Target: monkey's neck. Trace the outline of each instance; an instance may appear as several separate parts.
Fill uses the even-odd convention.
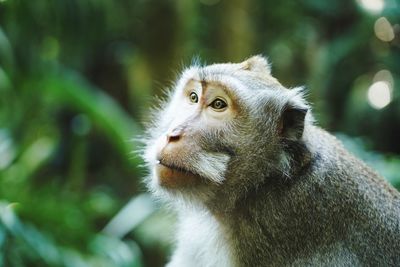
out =
[[[231,185],[232,189],[225,187],[224,192],[218,192],[218,200],[206,204],[207,208],[220,224],[225,236],[231,243],[236,255],[242,251],[247,250],[248,254],[239,255],[239,257],[261,257],[261,254],[257,254],[257,248],[263,247],[270,255],[262,255],[275,260],[275,257],[280,257],[283,247],[296,253],[302,248],[294,247],[293,240],[301,239],[304,234],[313,231],[313,225],[323,225],[326,218],[312,217],[320,199],[313,197],[315,189],[312,182],[308,178],[312,172],[313,160],[308,152],[307,156],[302,156],[301,160],[294,157],[292,161],[291,178],[278,172],[271,174],[258,173],[262,177],[257,184],[238,189],[238,185]],[[303,147],[298,147],[296,151],[300,153]],[[308,242],[314,245],[319,242]],[[287,238],[288,233],[293,236]],[[311,219],[312,225],[308,220]],[[304,155],[304,149],[301,153]],[[244,179],[247,177],[238,177]]]

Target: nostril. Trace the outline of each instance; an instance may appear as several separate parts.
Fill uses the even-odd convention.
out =
[[[171,131],[167,132],[167,143],[176,142],[180,140],[183,135],[184,131],[183,127],[177,127]]]
[[[181,136],[180,134],[176,134],[172,133],[173,134],[168,134],[167,137],[167,142],[169,143],[179,141],[179,140]]]

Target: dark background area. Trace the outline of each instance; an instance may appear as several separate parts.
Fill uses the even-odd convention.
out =
[[[36,1],[0,0],[0,266],[162,266],[168,258],[173,232],[174,216],[154,203],[146,192],[141,180],[146,174],[139,156],[140,144],[134,139],[143,133],[142,128],[156,95],[161,96],[162,90],[170,86],[181,70],[197,57],[204,63],[241,61],[254,54],[264,54],[272,63],[273,74],[287,87],[305,86],[319,125],[337,135],[351,151],[363,159],[399,189],[400,184],[400,3],[396,0],[343,0],[331,1],[309,0],[290,1],[238,0],[165,1],[147,0],[114,1],[100,0],[40,0]]]

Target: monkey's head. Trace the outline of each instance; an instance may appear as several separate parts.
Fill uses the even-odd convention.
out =
[[[251,187],[256,187],[265,182],[289,178],[301,164],[296,156],[303,146],[302,138],[308,106],[302,98],[300,89],[287,90],[270,73],[270,68],[266,59],[258,55],[240,63],[217,64],[206,66],[192,66],[184,71],[175,85],[168,99],[160,110],[155,114],[152,126],[148,128],[146,146],[144,158],[151,172],[148,181],[149,188],[157,194],[183,200],[199,200],[203,202],[212,201],[222,194],[228,197],[244,193]]]

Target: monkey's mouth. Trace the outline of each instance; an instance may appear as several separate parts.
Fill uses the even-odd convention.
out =
[[[160,185],[167,188],[174,188],[176,189],[184,187],[193,186],[201,180],[200,176],[189,170],[180,166],[176,166],[168,163],[162,160],[159,160],[155,167],[155,169]]]
[[[162,165],[166,167],[180,172],[187,173],[194,173],[186,168],[172,164],[171,164],[166,161],[162,159],[159,159],[157,163]]]

